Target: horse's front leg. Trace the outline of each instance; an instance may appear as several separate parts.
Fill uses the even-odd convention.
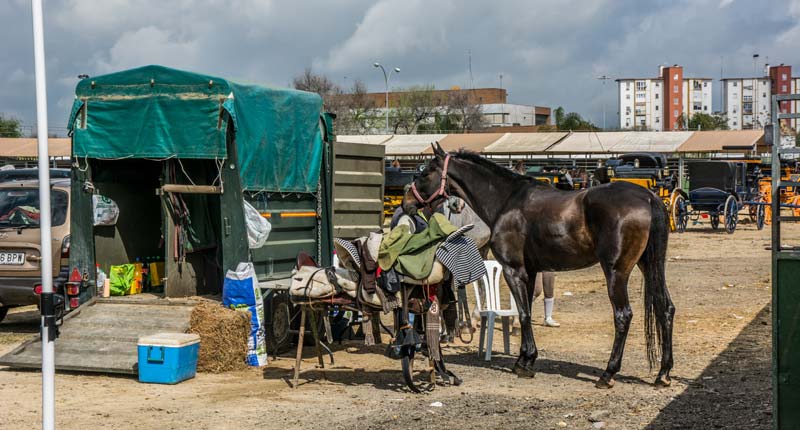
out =
[[[521,330],[521,342],[520,355],[514,367],[514,372],[521,377],[535,377],[534,364],[538,354],[534,338],[531,322],[531,304],[533,292],[532,281],[528,274],[524,268],[503,265],[503,273],[516,303],[519,315]]]

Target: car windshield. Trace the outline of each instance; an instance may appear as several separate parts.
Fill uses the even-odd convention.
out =
[[[0,228],[5,227],[38,227],[40,218],[39,194],[38,189],[26,188],[17,188],[15,189],[0,189]],[[66,192],[54,190],[51,190],[51,204],[52,226],[58,226],[64,224],[68,208],[68,196]]]

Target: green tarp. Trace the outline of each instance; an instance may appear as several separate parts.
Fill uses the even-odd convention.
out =
[[[167,158],[228,159],[226,148],[227,114],[233,119],[235,129],[236,155],[244,189],[256,191],[297,192],[313,192],[317,190],[322,153],[322,141],[319,125],[322,102],[318,95],[300,91],[239,84],[220,78],[156,66],[148,66],[82,80],[76,88],[76,98],[68,125],[73,134],[73,156],[106,159],[135,158],[163,159]]]

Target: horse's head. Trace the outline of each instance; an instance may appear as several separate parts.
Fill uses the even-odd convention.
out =
[[[403,211],[407,214],[414,214],[420,208],[427,206],[432,208],[448,197],[446,189],[447,181],[447,166],[449,163],[449,156],[437,142],[432,145],[434,156],[414,180],[411,187],[406,191],[402,203]]]

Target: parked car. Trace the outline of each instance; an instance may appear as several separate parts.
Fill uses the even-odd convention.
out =
[[[20,180],[0,183],[0,321],[2,321],[10,308],[38,304],[41,291],[41,266],[39,216],[39,193],[37,180]],[[69,206],[70,198],[70,179],[56,178],[51,180],[52,252],[52,259],[54,279],[54,288],[63,301],[64,288],[68,278],[68,262],[70,242],[69,236],[70,226]]]
[[[34,168],[23,168],[21,169],[0,170],[0,182],[30,180],[38,180],[38,169]],[[66,179],[70,178],[70,169],[52,168],[50,170],[50,179]]]

